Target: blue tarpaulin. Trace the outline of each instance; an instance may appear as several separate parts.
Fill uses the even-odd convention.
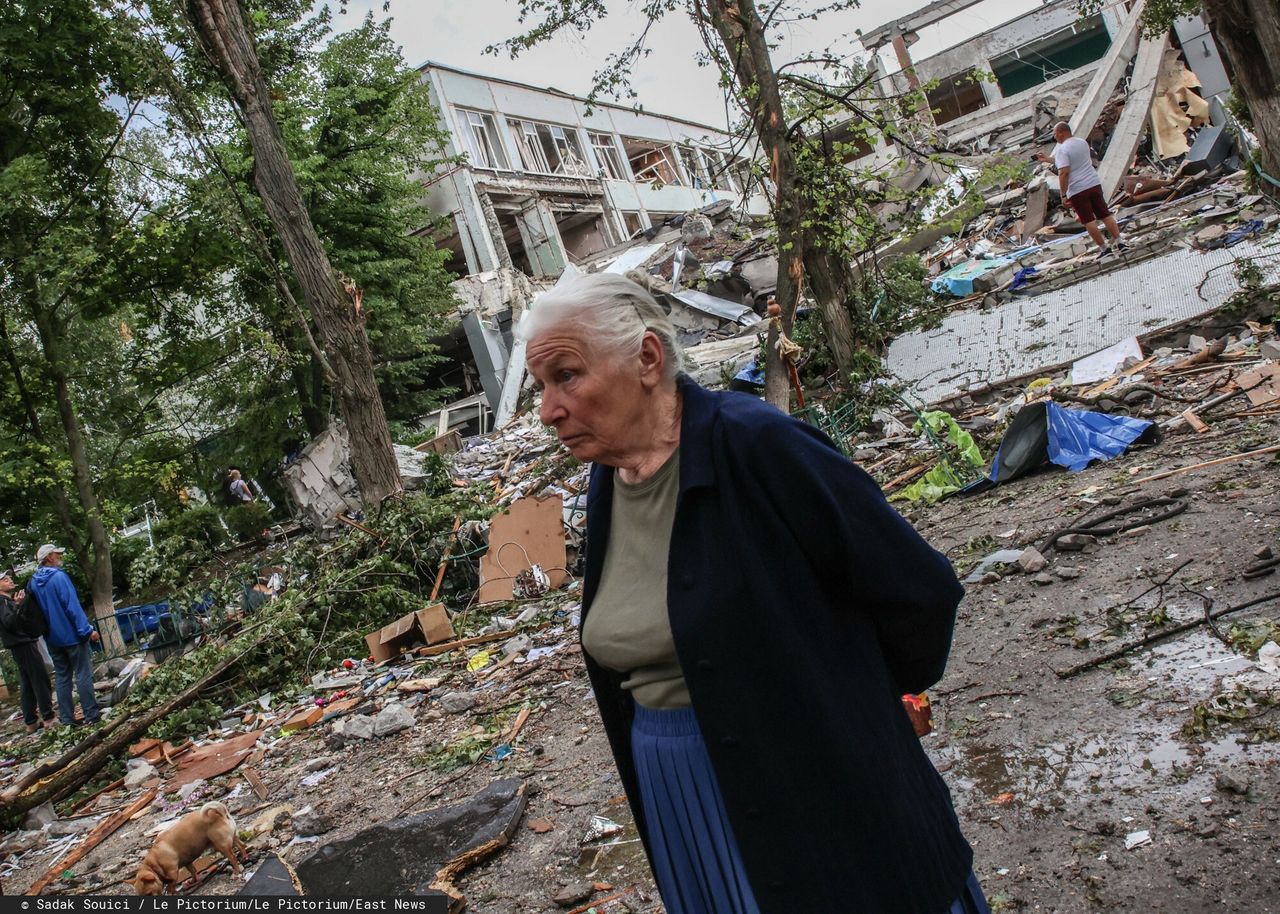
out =
[[[1047,404],[1048,440],[1047,454],[1050,461],[1073,472],[1079,472],[1096,460],[1109,460],[1123,453],[1153,425],[1150,421],[1084,410],[1065,408],[1051,402]]]
[[[736,380],[758,385],[764,385],[764,370],[757,366],[757,360],[753,359],[739,371],[735,377]]]
[[[1004,435],[987,479],[967,488],[966,492],[981,491],[995,484],[1007,482],[1033,471],[1048,461],[1078,473],[1094,461],[1111,459],[1123,453],[1136,442],[1153,443],[1159,440],[1159,429],[1150,421],[1062,407],[1050,400],[1027,405],[1019,412]]]
[[[995,258],[970,260],[953,267],[935,278],[931,284],[931,290],[937,294],[946,293],[961,299],[974,293],[973,283],[976,278],[1015,262],[1014,258],[999,257]]]

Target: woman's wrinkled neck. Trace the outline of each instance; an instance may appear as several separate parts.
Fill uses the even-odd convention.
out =
[[[667,461],[679,446],[683,405],[682,396],[677,386],[673,385],[656,393],[649,420],[645,424],[647,428],[644,446],[618,460],[615,465],[622,481],[628,484],[640,483],[654,475]]]

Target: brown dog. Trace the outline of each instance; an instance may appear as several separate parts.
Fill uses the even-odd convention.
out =
[[[235,824],[226,806],[220,802],[208,802],[200,809],[186,814],[176,823],[158,835],[152,847],[145,857],[132,884],[138,895],[158,895],[164,892],[173,894],[179,879],[179,870],[185,866],[194,877],[191,864],[211,846],[230,861],[235,874],[242,872],[237,852],[246,850],[236,833]]]

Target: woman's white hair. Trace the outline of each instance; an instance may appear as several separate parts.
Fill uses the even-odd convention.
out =
[[[683,369],[683,354],[676,340],[676,331],[668,315],[646,287],[623,275],[607,273],[580,275],[565,281],[536,299],[515,330],[517,338],[527,341],[552,328],[568,325],[580,328],[584,339],[595,348],[611,354],[629,357],[639,354],[644,333],[651,330],[664,348],[664,378],[671,380]]]

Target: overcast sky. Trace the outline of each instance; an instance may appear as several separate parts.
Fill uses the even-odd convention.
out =
[[[634,0],[607,0],[611,14],[584,36],[567,34],[515,59],[483,54],[484,46],[521,33],[516,0],[391,0],[390,13],[382,13],[383,0],[350,0],[345,16],[335,13],[335,28],[340,31],[353,26],[371,10],[378,19],[388,15],[393,19],[391,34],[401,45],[406,62],[416,67],[427,60],[542,87],[549,86],[583,96],[589,91],[592,75],[609,53],[621,50],[645,23]],[[702,46],[697,31],[686,17],[672,13],[650,31],[648,44],[653,53],[637,65],[634,81],[642,105],[649,111],[679,116],[715,126],[726,127],[725,105],[712,68],[700,68],[695,61]],[[871,29],[926,3],[912,0],[863,0],[861,8],[792,26],[786,46],[776,53],[775,64],[838,43],[844,54],[857,51],[855,29]],[[1041,4],[1039,0],[982,0],[975,6],[923,31],[911,53],[918,59],[943,50]],[[797,0],[807,6],[818,6],[826,0]]]

